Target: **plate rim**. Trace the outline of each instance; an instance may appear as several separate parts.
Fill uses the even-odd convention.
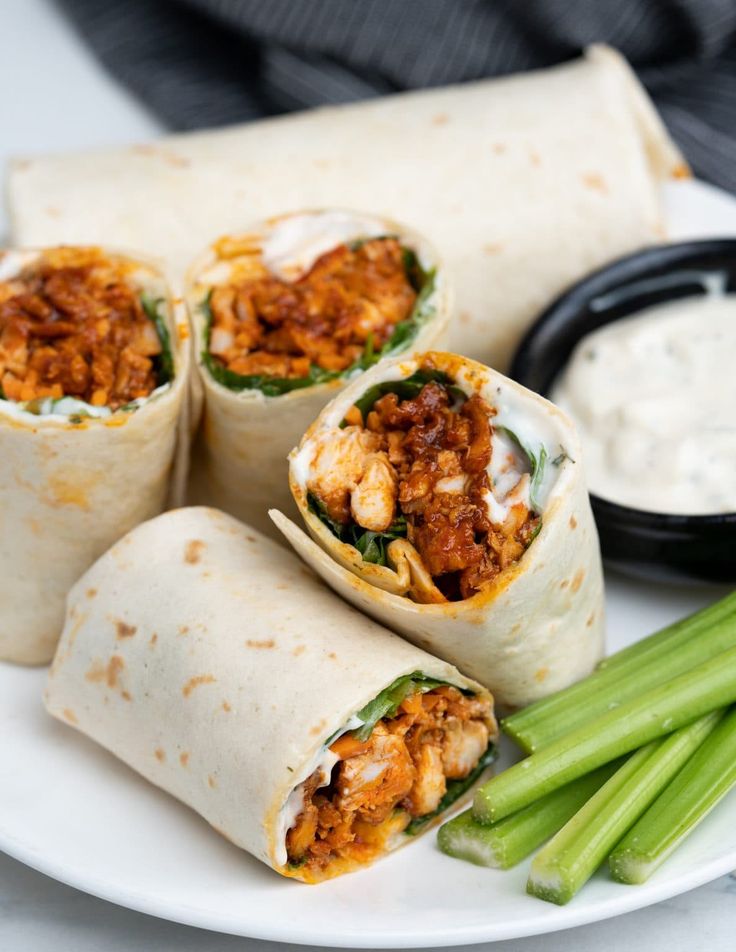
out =
[[[556,907],[555,919],[544,920],[541,915],[530,919],[528,928],[517,920],[506,924],[490,922],[467,927],[459,926],[450,933],[420,932],[415,928],[371,935],[367,946],[365,933],[343,931],[338,939],[328,931],[298,929],[282,922],[276,928],[250,927],[245,932],[242,924],[188,905],[163,904],[135,890],[122,890],[104,878],[87,879],[77,871],[46,860],[34,850],[26,850],[0,827],[0,849],[12,858],[61,883],[118,906],[178,924],[230,935],[303,946],[358,949],[419,948],[445,948],[548,934],[609,919],[650,906],[704,885],[736,869],[736,849],[673,878],[632,887],[611,883],[622,890],[620,894],[593,904]]]

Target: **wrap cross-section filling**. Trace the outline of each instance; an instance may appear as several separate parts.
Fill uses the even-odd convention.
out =
[[[468,695],[450,685],[434,684],[428,691],[411,693],[376,723],[342,733],[329,746],[326,759],[296,791],[300,809],[285,838],[289,863],[319,870],[339,859],[367,863],[383,850],[390,838],[445,811],[466,790],[489,761],[489,745],[496,733],[490,698]]]
[[[519,560],[539,530],[542,520],[532,501],[533,464],[513,436],[501,427],[493,429],[494,408],[477,392],[469,397],[441,374],[421,370],[407,381],[383,384],[365,394],[348,410],[342,425],[317,433],[307,484],[311,507],[342,541],[353,543],[366,560],[394,566],[399,576],[406,575],[408,592],[415,601],[426,603],[462,600],[474,596],[509,566]]]
[[[96,248],[66,248],[49,249],[7,280],[0,281],[0,397],[24,405],[31,412],[46,412],[39,403],[45,399],[54,401],[69,397],[95,408],[108,408],[113,411],[147,397],[170,378],[167,332],[156,311],[156,301],[148,300],[132,277],[136,264],[119,256],[109,256]]]

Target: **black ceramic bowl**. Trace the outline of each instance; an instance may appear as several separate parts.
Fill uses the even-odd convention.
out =
[[[720,276],[723,291],[736,293],[736,239],[696,241],[653,247],[618,260],[569,288],[539,318],[522,341],[513,360],[510,376],[531,389],[548,396],[556,377],[567,362],[576,344],[584,335],[604,325],[661,302],[705,293],[708,277]],[[736,582],[736,513],[690,516],[648,512],[620,505],[590,494],[605,561],[616,568],[639,577],[673,580],[703,580],[717,582]]]

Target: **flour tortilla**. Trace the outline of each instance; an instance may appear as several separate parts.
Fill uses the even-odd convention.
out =
[[[303,872],[287,868],[282,810],[291,791],[311,774],[324,743],[396,678],[416,671],[485,694],[480,686],[361,615],[336,597],[293,554],[221,512],[204,507],[172,511],[138,527],[109,550],[80,580],[70,593],[65,629],[47,682],[46,705],[51,714],[93,738],[145,777],[200,813],[218,832],[282,874],[302,878]],[[401,834],[391,848],[411,839]]]
[[[268,516],[268,509],[275,506],[297,516],[288,485],[288,454],[317,414],[347,384],[344,378],[275,396],[266,396],[257,389],[234,391],[215,380],[202,360],[207,322],[202,305],[212,287],[210,275],[218,274],[218,283],[229,283],[227,275],[237,258],[223,261],[218,259],[214,248],[208,248],[187,271],[186,297],[195,333],[198,374],[204,396],[202,424],[194,455],[192,481],[189,499],[190,503],[206,503],[229,513],[280,541],[281,537]],[[389,234],[398,236],[402,244],[417,253],[425,270],[435,269],[434,290],[431,298],[432,312],[405,351],[409,353],[441,346],[445,340],[451,307],[451,290],[436,251],[419,235],[393,220],[339,210],[338,215],[354,216],[356,223],[365,222],[371,234]],[[253,225],[245,232],[231,237],[241,242],[247,238],[250,245],[261,247],[275,226],[288,219],[335,214],[334,209],[312,212],[295,212]],[[359,227],[353,237],[366,237]]]
[[[168,327],[175,368],[175,379],[163,393],[151,397],[135,412],[118,411],[104,419],[89,419],[78,425],[57,416],[16,415],[10,402],[2,401],[0,412],[0,659],[29,664],[46,663],[51,659],[63,625],[65,598],[70,587],[92,562],[126,531],[161,511],[169,498],[174,504],[180,499],[186,479],[192,421],[188,389],[191,343],[187,314],[181,299],[173,299],[160,271],[153,263],[123,256],[138,266],[133,279],[154,297],[162,299],[159,309]],[[43,254],[37,250],[0,252],[0,267],[5,281]]]
[[[528,323],[565,286],[606,261],[664,238],[659,182],[687,169],[644,91],[623,58],[609,47],[593,46],[582,58],[560,66],[514,76],[404,94],[266,120],[219,131],[173,136],[152,144],[95,153],[16,160],[8,181],[12,234],[15,243],[113,242],[163,256],[179,278],[202,247],[220,235],[240,232],[247,223],[302,207],[353,207],[405,221],[436,245],[456,289],[456,315],[448,347],[503,370]]]
[[[423,357],[389,360],[363,376],[325,408],[290,456],[290,481],[293,495],[312,539],[279,512],[271,517],[301,557],[342,597],[414,643],[452,663],[492,691],[498,703],[508,707],[525,705],[587,675],[602,655],[604,635],[603,582],[598,540],[586,489],[578,439],[571,420],[549,402],[485,366],[457,355],[434,353],[426,356],[469,394],[477,392],[499,411],[493,422],[513,430],[538,457],[540,444],[545,446],[548,460],[542,485],[542,529],[517,564],[504,571],[490,587],[467,600],[423,605],[396,593],[396,574],[391,568],[364,562],[356,548],[340,541],[309,508],[307,498],[308,458],[312,437],[339,425],[351,405],[370,387],[383,381],[404,379],[420,368]]]

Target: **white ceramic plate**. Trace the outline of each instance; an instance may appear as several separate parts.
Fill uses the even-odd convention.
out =
[[[144,781],[89,740],[45,716],[40,699],[45,672],[0,665],[0,849],[59,880],[119,904],[168,919],[220,931],[268,939],[325,946],[386,948],[456,945],[532,935],[592,922],[645,906],[700,885],[736,867],[736,796],[729,796],[646,886],[616,885],[601,871],[568,906],[559,908],[525,896],[526,862],[510,872],[480,869],[439,854],[433,833],[365,871],[311,888],[281,878],[216,835],[197,815]],[[610,651],[617,649],[726,593],[719,590],[647,585],[612,576],[607,579]],[[667,198],[673,237],[736,235],[736,200],[696,182],[669,188]]]

